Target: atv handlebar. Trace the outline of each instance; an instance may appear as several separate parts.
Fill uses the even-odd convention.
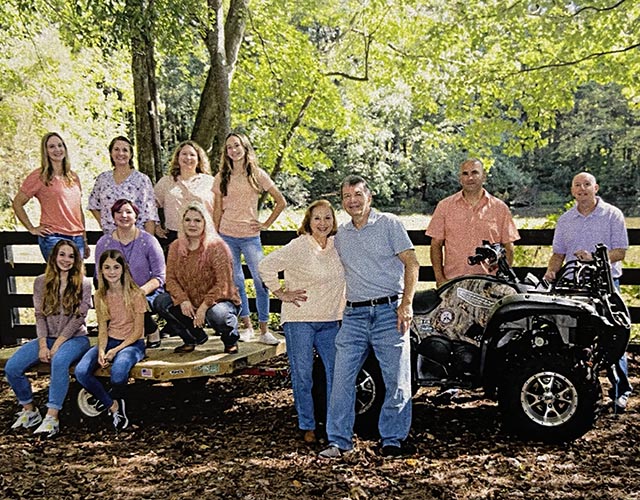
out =
[[[468,257],[468,261],[469,265],[473,265],[484,264],[490,271],[497,269],[496,275],[513,283],[519,283],[519,280],[511,268],[507,260],[506,251],[503,245],[499,243],[491,243],[484,239],[481,246],[476,248],[476,254]]]
[[[468,257],[468,261],[469,265],[477,265],[483,262],[489,265],[495,265],[503,255],[506,259],[506,253],[503,246],[498,243],[491,244],[489,241],[483,241],[483,246],[475,248],[476,254]]]

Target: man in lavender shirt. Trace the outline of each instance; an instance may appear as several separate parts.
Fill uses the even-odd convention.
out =
[[[556,274],[565,260],[569,261],[578,259],[584,261],[592,260],[592,253],[599,242],[607,246],[612,267],[612,275],[615,285],[619,287],[619,279],[622,273],[622,263],[629,245],[624,216],[621,210],[602,200],[597,194],[599,187],[594,176],[586,172],[581,172],[572,179],[571,193],[576,201],[575,205],[558,219],[553,241],[553,254],[549,262],[545,277],[549,281],[555,280]],[[617,411],[625,411],[628,399],[632,389],[628,377],[626,353],[609,373],[609,378],[613,386],[610,395]]]

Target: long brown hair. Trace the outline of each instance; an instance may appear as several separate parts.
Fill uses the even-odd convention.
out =
[[[43,183],[48,187],[54,176],[54,172],[53,165],[47,151],[47,146],[48,140],[52,137],[58,138],[62,143],[65,153],[62,163],[63,175],[65,183],[70,186],[79,181],[72,171],[67,147],[65,142],[57,132],[49,132],[43,136],[41,143],[41,158],[40,177]]]
[[[256,173],[259,166],[255,151],[249,139],[245,134],[237,132],[230,132],[225,139],[221,157],[220,168],[221,181],[220,188],[223,196],[227,196],[228,192],[228,186],[233,169],[233,162],[227,153],[226,146],[226,142],[230,137],[234,137],[238,138],[245,151],[244,162],[244,166],[245,174],[248,178],[250,185],[258,192],[262,192],[257,178]]]
[[[196,172],[201,173],[210,174],[211,170],[209,160],[203,148],[199,144],[192,140],[186,140],[179,144],[174,151],[170,163],[169,175],[171,175],[175,182],[180,174],[179,157],[180,152],[185,146],[189,146],[193,147],[197,154],[198,158],[198,163],[196,167]]]
[[[105,250],[100,256],[97,275],[98,279],[98,288],[94,296],[97,317],[98,321],[103,320],[109,320],[110,316],[106,300],[106,295],[109,288],[109,282],[104,278],[102,270],[103,264],[107,259],[111,259],[119,263],[122,267],[123,271],[120,280],[122,285],[125,307],[127,311],[132,310],[134,300],[136,295],[140,294],[145,295],[132,278],[128,264],[122,253],[117,250]]]
[[[47,316],[59,314],[61,307],[65,315],[80,316],[80,308],[83,298],[83,279],[85,275],[85,270],[83,262],[78,249],[72,241],[64,239],[60,239],[54,246],[48,258],[44,276],[44,289],[42,307],[43,314]],[[69,270],[66,285],[61,298],[60,293],[61,282],[60,277],[61,272],[57,264],[57,258],[60,248],[65,245],[70,247],[73,251],[74,255],[74,262],[72,268]]]

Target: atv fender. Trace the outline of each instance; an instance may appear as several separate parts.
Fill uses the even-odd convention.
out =
[[[602,321],[593,306],[586,303],[564,297],[525,293],[507,296],[497,302],[493,309],[490,320],[484,332],[496,332],[502,324],[515,321],[531,316],[548,316],[555,315],[570,316],[576,318],[580,317],[593,316],[597,317],[598,321]]]

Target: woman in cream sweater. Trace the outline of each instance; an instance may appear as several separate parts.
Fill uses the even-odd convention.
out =
[[[282,301],[281,321],[284,329],[291,372],[294,400],[298,416],[299,427],[304,433],[304,440],[309,443],[316,442],[314,408],[312,394],[312,374],[314,347],[318,352],[325,366],[328,398],[331,391],[335,350],[335,337],[338,332],[345,301],[344,296],[345,282],[343,268],[334,245],[334,235],[338,229],[333,206],[326,200],[317,200],[308,207],[297,237],[285,246],[267,255],[259,264],[261,278],[274,295]],[[279,271],[284,271],[284,285],[280,286],[278,275]]]

